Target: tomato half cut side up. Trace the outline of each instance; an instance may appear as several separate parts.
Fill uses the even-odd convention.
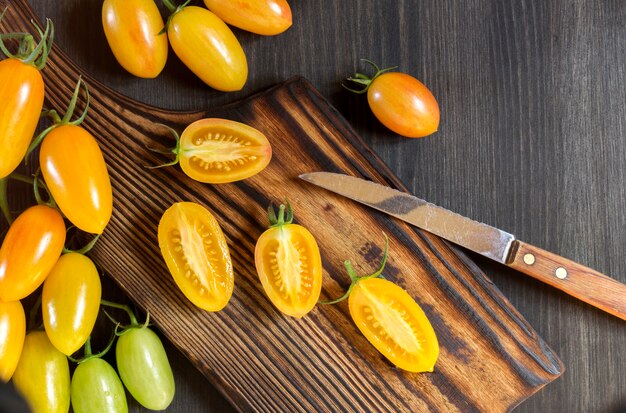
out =
[[[180,202],[173,205],[165,212],[158,226],[158,239],[160,248],[166,264],[176,283],[186,297],[195,305],[207,311],[218,311],[225,307],[232,295],[234,284],[234,278],[232,264],[226,240],[216,219],[207,209],[198,204],[190,202]]]
[[[292,213],[288,212],[288,219],[283,219],[285,206],[281,205],[278,219],[274,224],[270,214],[270,222],[272,226],[261,235],[257,242],[255,249],[255,262],[258,274],[265,292],[272,303],[283,313],[292,317],[301,318],[313,309],[318,300],[320,294],[322,281],[322,266],[320,252],[314,237],[305,227],[291,223]]]
[[[272,156],[272,150],[268,139],[258,130],[242,123],[224,119],[211,118],[197,121],[187,127],[180,138],[179,159],[182,170],[190,177],[201,182],[210,183],[227,183],[246,179],[258,173],[268,165]]]

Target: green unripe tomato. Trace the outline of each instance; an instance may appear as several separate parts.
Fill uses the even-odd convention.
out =
[[[79,364],[75,371],[71,381],[71,403],[74,413],[127,413],[128,409],[126,397],[123,385],[119,377],[111,365],[107,362],[99,358],[92,358]]]

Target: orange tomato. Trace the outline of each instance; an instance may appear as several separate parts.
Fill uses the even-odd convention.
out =
[[[437,131],[440,117],[439,107],[435,98],[428,88],[418,80],[413,77],[403,73],[392,72],[382,74],[373,80],[367,92],[368,103],[372,111],[379,121],[391,130],[405,137],[424,137]]]
[[[216,0],[204,0],[205,6],[227,23],[244,30],[258,34],[265,35],[274,35],[282,33],[292,25],[292,15],[290,7],[286,0],[234,0],[230,1]]]
[[[98,315],[101,296],[101,284],[98,272],[93,262],[86,256],[73,252],[61,256],[44,282],[42,296],[42,308],[45,331],[53,345],[64,354],[69,356],[78,350],[90,336]]]
[[[0,301],[16,301],[24,298],[37,289],[45,279],[58,259],[64,247],[66,230],[63,218],[57,210],[44,206],[37,205],[29,208],[17,217],[9,229],[0,249]]]
[[[281,210],[277,221],[270,219],[272,226],[259,237],[255,247],[255,265],[264,290],[272,303],[283,313],[292,317],[301,318],[313,309],[319,298],[322,281],[322,265],[320,252],[313,235],[303,226],[291,223],[291,212],[287,213],[287,220],[283,219],[285,205],[281,205]]]
[[[142,78],[155,78],[163,69],[166,63],[168,52],[167,34],[158,34],[164,28],[164,22],[156,5],[153,0],[105,0],[102,7],[102,22],[107,40],[115,57],[122,67],[132,74]]]
[[[54,128],[43,140],[40,150],[40,165],[44,179],[49,190],[62,212],[77,228],[90,233],[101,234],[109,221],[112,213],[112,189],[106,165],[101,151],[95,138],[82,127],[66,124]]]
[[[268,139],[259,131],[247,125],[238,122],[222,119],[202,119],[191,124],[184,131],[180,139],[178,156],[182,170],[189,176],[198,181],[208,183],[227,183],[241,180],[257,174],[269,164],[272,156],[272,150]]]
[[[232,264],[227,243],[218,222],[208,210],[199,204],[188,202],[180,202],[174,204],[164,212],[158,226],[158,240],[160,249],[169,270],[178,286],[186,297],[198,307],[208,311],[218,311],[225,307],[233,294],[234,280]]]
[[[236,91],[241,90],[246,82],[248,74],[247,60],[243,50],[237,39],[228,26],[218,17],[206,9],[194,6],[188,6],[173,14],[169,22],[168,33],[169,40],[173,50],[185,65],[205,83],[216,90],[225,91]]]
[[[439,353],[439,348],[437,338],[431,325],[423,311],[411,296],[404,290],[392,282],[381,278],[370,278],[357,281],[349,296],[349,307],[351,316],[359,329],[373,346],[397,367],[412,372],[432,372]]]
[[[24,309],[20,301],[16,301],[6,302],[0,301],[0,380],[7,382],[11,379],[20,358],[25,337],[26,325]]]
[[[17,167],[24,157],[35,132],[43,106],[44,96],[44,83],[40,72],[33,66],[13,58],[8,58],[0,62],[0,85],[0,179],[6,177]]]

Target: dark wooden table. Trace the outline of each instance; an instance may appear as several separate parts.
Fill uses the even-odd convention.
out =
[[[156,80],[135,79],[118,66],[106,44],[100,21],[100,0],[31,0],[39,16],[52,18],[56,24],[58,44],[88,73],[117,90],[141,101],[172,109],[201,109],[231,102],[297,74],[306,76],[341,112],[415,194],[450,209],[516,234],[519,238],[592,267],[626,283],[626,73],[626,2],[620,0],[586,1],[582,0],[514,1],[469,0],[465,2],[344,0],[291,1],[295,25],[280,37],[266,38],[235,30],[247,54],[250,70],[249,82],[241,92],[225,94],[211,90],[194,77],[171,53],[165,72]],[[472,255],[479,265],[561,357],[567,372],[520,406],[517,412],[617,412],[626,408],[626,323],[509,269]],[[363,97],[354,96],[341,89],[338,82],[359,67],[358,59],[364,56],[385,65],[396,65],[423,81],[435,93],[443,113],[439,132],[432,137],[416,140],[398,138],[383,128],[372,116]],[[235,410],[179,352],[168,343],[167,348],[176,374],[177,393],[169,412],[226,412]],[[119,294],[114,285],[106,286],[111,295]],[[130,411],[143,411],[134,401]]]

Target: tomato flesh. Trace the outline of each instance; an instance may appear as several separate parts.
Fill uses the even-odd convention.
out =
[[[97,142],[91,134],[81,127],[70,125],[64,125],[54,129],[44,138],[40,150],[40,164],[43,176],[48,188],[62,212],[75,226],[86,232],[97,234],[101,234],[111,218],[112,210],[112,188],[104,158]]]
[[[349,303],[350,313],[358,328],[371,343],[389,360],[399,368],[412,372],[432,372],[439,353],[438,342],[434,331],[424,312],[410,295],[400,287],[390,281],[378,278],[371,278],[357,282],[349,297]]]
[[[437,131],[440,117],[439,107],[435,98],[428,88],[418,80],[407,74],[396,72],[389,72],[376,77],[369,87],[367,94],[369,106],[376,117],[389,129],[405,137],[424,137]]]
[[[42,296],[42,306],[45,331],[53,345],[65,355],[70,355],[77,351],[86,341],[90,335],[98,315],[101,296],[101,281],[96,267],[89,257],[75,253],[67,253],[60,258],[44,282]]]
[[[183,293],[193,304],[207,311],[219,311],[227,304],[232,295],[234,284],[233,268],[227,243],[220,227],[214,216],[205,208],[197,204],[189,202],[181,202],[173,205],[165,212],[159,224],[158,231],[159,245],[167,266],[176,283]]]
[[[271,146],[264,134],[249,126],[238,122],[222,119],[203,119],[193,123],[186,128],[181,137],[179,159],[182,170],[190,177],[201,182],[210,183],[225,183],[237,181],[248,178],[260,172],[269,164],[272,154]]]
[[[287,224],[271,228],[264,232],[257,242],[255,250],[255,262],[257,271],[263,287],[271,302],[284,314],[298,318],[302,317],[312,310],[319,298],[322,282],[322,267],[321,258],[317,244],[311,233],[305,228],[296,224]]]
[[[168,31],[169,40],[173,50],[183,63],[207,85],[219,91],[236,91],[241,90],[246,82],[248,74],[248,68],[245,54],[239,42],[228,26],[218,17],[206,9],[194,6],[187,6],[172,17]]]
[[[216,0],[204,0],[205,6],[227,23],[231,25],[253,33],[264,35],[274,35],[282,33],[292,25],[292,15],[290,7],[286,0],[234,0],[230,1]]]
[[[167,34],[158,34],[164,26],[160,13],[155,3],[151,0],[105,0],[102,7],[102,23],[107,40],[115,57],[122,67],[132,74],[142,78],[155,78],[163,69],[166,63],[168,51]]]
[[[10,58],[0,61],[0,84],[0,180],[14,171],[24,157],[35,132],[40,117],[44,99],[44,83],[40,72],[34,67],[15,59]]]
[[[24,396],[33,412],[42,413],[68,413],[70,405],[70,375],[68,359],[52,345],[44,331],[35,331],[28,334],[24,342],[24,347],[16,370],[13,376],[13,382],[18,391]]]
[[[14,301],[23,299],[34,291],[42,284],[57,261],[64,247],[66,232],[65,224],[61,215],[57,210],[44,206],[37,205],[29,208],[19,215],[9,229],[0,249],[0,300],[7,301]]]
[[[4,302],[0,300],[0,380],[7,382],[10,380],[16,368],[21,355],[25,338],[26,325],[24,309],[20,301]]]

